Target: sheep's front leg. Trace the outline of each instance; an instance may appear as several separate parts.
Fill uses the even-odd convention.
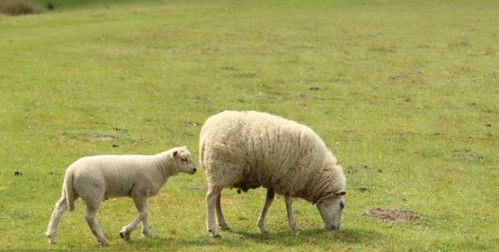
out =
[[[257,224],[261,233],[267,233],[266,229],[265,228],[265,220],[268,210],[272,203],[275,195],[274,191],[271,189],[267,189],[267,192],[265,201],[264,206],[260,215],[258,219]]]
[[[48,243],[51,244],[55,244],[56,233],[58,225],[63,214],[67,209],[68,208],[67,201],[65,196],[62,196],[59,200],[55,205],[46,233],[46,235],[48,239]]]
[[[217,199],[221,193],[222,189],[219,188],[209,187],[206,196],[207,219],[207,228],[208,230],[214,238],[220,238],[220,236],[215,223],[215,219],[216,209]]]
[[[217,198],[216,206],[216,210],[217,214],[218,224],[221,228],[223,230],[230,230],[230,228],[227,224],[224,217],[221,207],[221,193],[220,193]]]
[[[299,231],[300,229],[296,223],[292,210],[292,197],[288,196],[285,196],[286,210],[287,208],[288,224],[289,228],[294,231]]]
[[[121,238],[129,239],[129,234],[133,231],[140,222],[147,218],[147,197],[144,195],[136,195],[138,196],[133,196],[133,200],[138,211],[138,215],[136,217],[132,222],[125,226],[121,229],[120,234]],[[146,220],[143,227],[143,232],[144,230],[144,226],[146,231],[149,232],[148,229],[147,224],[147,220]]]
[[[85,218],[95,238],[103,245],[108,245],[108,243],[96,219],[96,214],[99,207],[99,204],[98,204],[94,206],[90,205],[87,202],[87,206]]]

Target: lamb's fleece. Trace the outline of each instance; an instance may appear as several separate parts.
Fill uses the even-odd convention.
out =
[[[230,187],[238,188],[244,191],[261,186],[272,189],[277,193],[294,197],[300,197],[314,203],[323,198],[345,190],[346,180],[341,167],[321,138],[309,127],[271,114],[252,111],[243,112],[231,111],[224,111],[209,118],[203,126],[200,135],[200,160],[205,168],[209,187],[221,188]]]
[[[151,196],[156,195],[168,178],[168,169],[160,169],[159,163],[167,158],[165,153],[165,157],[158,156],[124,155],[110,155],[85,157],[78,160],[69,166],[65,174],[64,188],[67,196],[66,198],[69,206],[69,211],[73,211],[75,199],[74,191],[91,194],[92,188],[96,191],[100,191],[104,188],[106,198],[127,196],[131,196],[132,190],[137,193],[141,191],[144,195]]]

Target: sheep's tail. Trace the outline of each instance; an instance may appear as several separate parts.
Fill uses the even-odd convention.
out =
[[[74,203],[75,199],[73,184],[73,172],[70,171],[70,170],[66,172],[66,173],[64,181],[64,193],[67,203],[69,207],[69,212],[71,212],[73,211],[75,207]]]

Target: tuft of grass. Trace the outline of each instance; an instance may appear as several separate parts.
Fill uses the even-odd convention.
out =
[[[20,15],[37,14],[43,12],[43,8],[38,4],[35,2],[31,0],[3,0],[1,1],[0,2],[0,13],[2,13],[8,15],[16,16]]]

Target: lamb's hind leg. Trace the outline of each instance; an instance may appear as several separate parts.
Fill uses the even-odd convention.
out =
[[[136,227],[141,221],[143,222],[143,226],[142,231],[145,235],[149,235],[149,230],[147,224],[147,216],[148,212],[147,205],[147,197],[144,195],[138,195],[133,197],[134,202],[136,207],[138,211],[138,214],[132,222],[125,226],[121,229],[120,234],[121,238],[125,238],[125,239],[129,238],[129,235]]]
[[[294,231],[299,231],[300,229],[296,223],[292,210],[292,197],[288,196],[285,196],[286,210],[287,208],[288,224],[289,228]]]
[[[55,241],[57,229],[58,225],[63,214],[67,209],[68,207],[66,197],[63,195],[55,205],[46,233],[46,235],[48,239],[48,243],[51,244],[55,244],[56,241]]]
[[[269,188],[268,190],[267,188],[267,192],[265,201],[264,206],[260,215],[258,219],[257,224],[261,233],[267,233],[266,229],[265,228],[265,220],[268,210],[272,203],[274,198],[275,194],[273,190]]]
[[[221,207],[221,193],[220,193],[217,198],[216,205],[216,212],[217,214],[218,224],[222,230],[230,230],[230,228],[227,224],[224,217]]]
[[[85,218],[95,238],[103,245],[108,245],[108,243],[96,219],[96,214],[100,204],[100,200],[98,203],[90,204],[87,201],[87,205]]]

